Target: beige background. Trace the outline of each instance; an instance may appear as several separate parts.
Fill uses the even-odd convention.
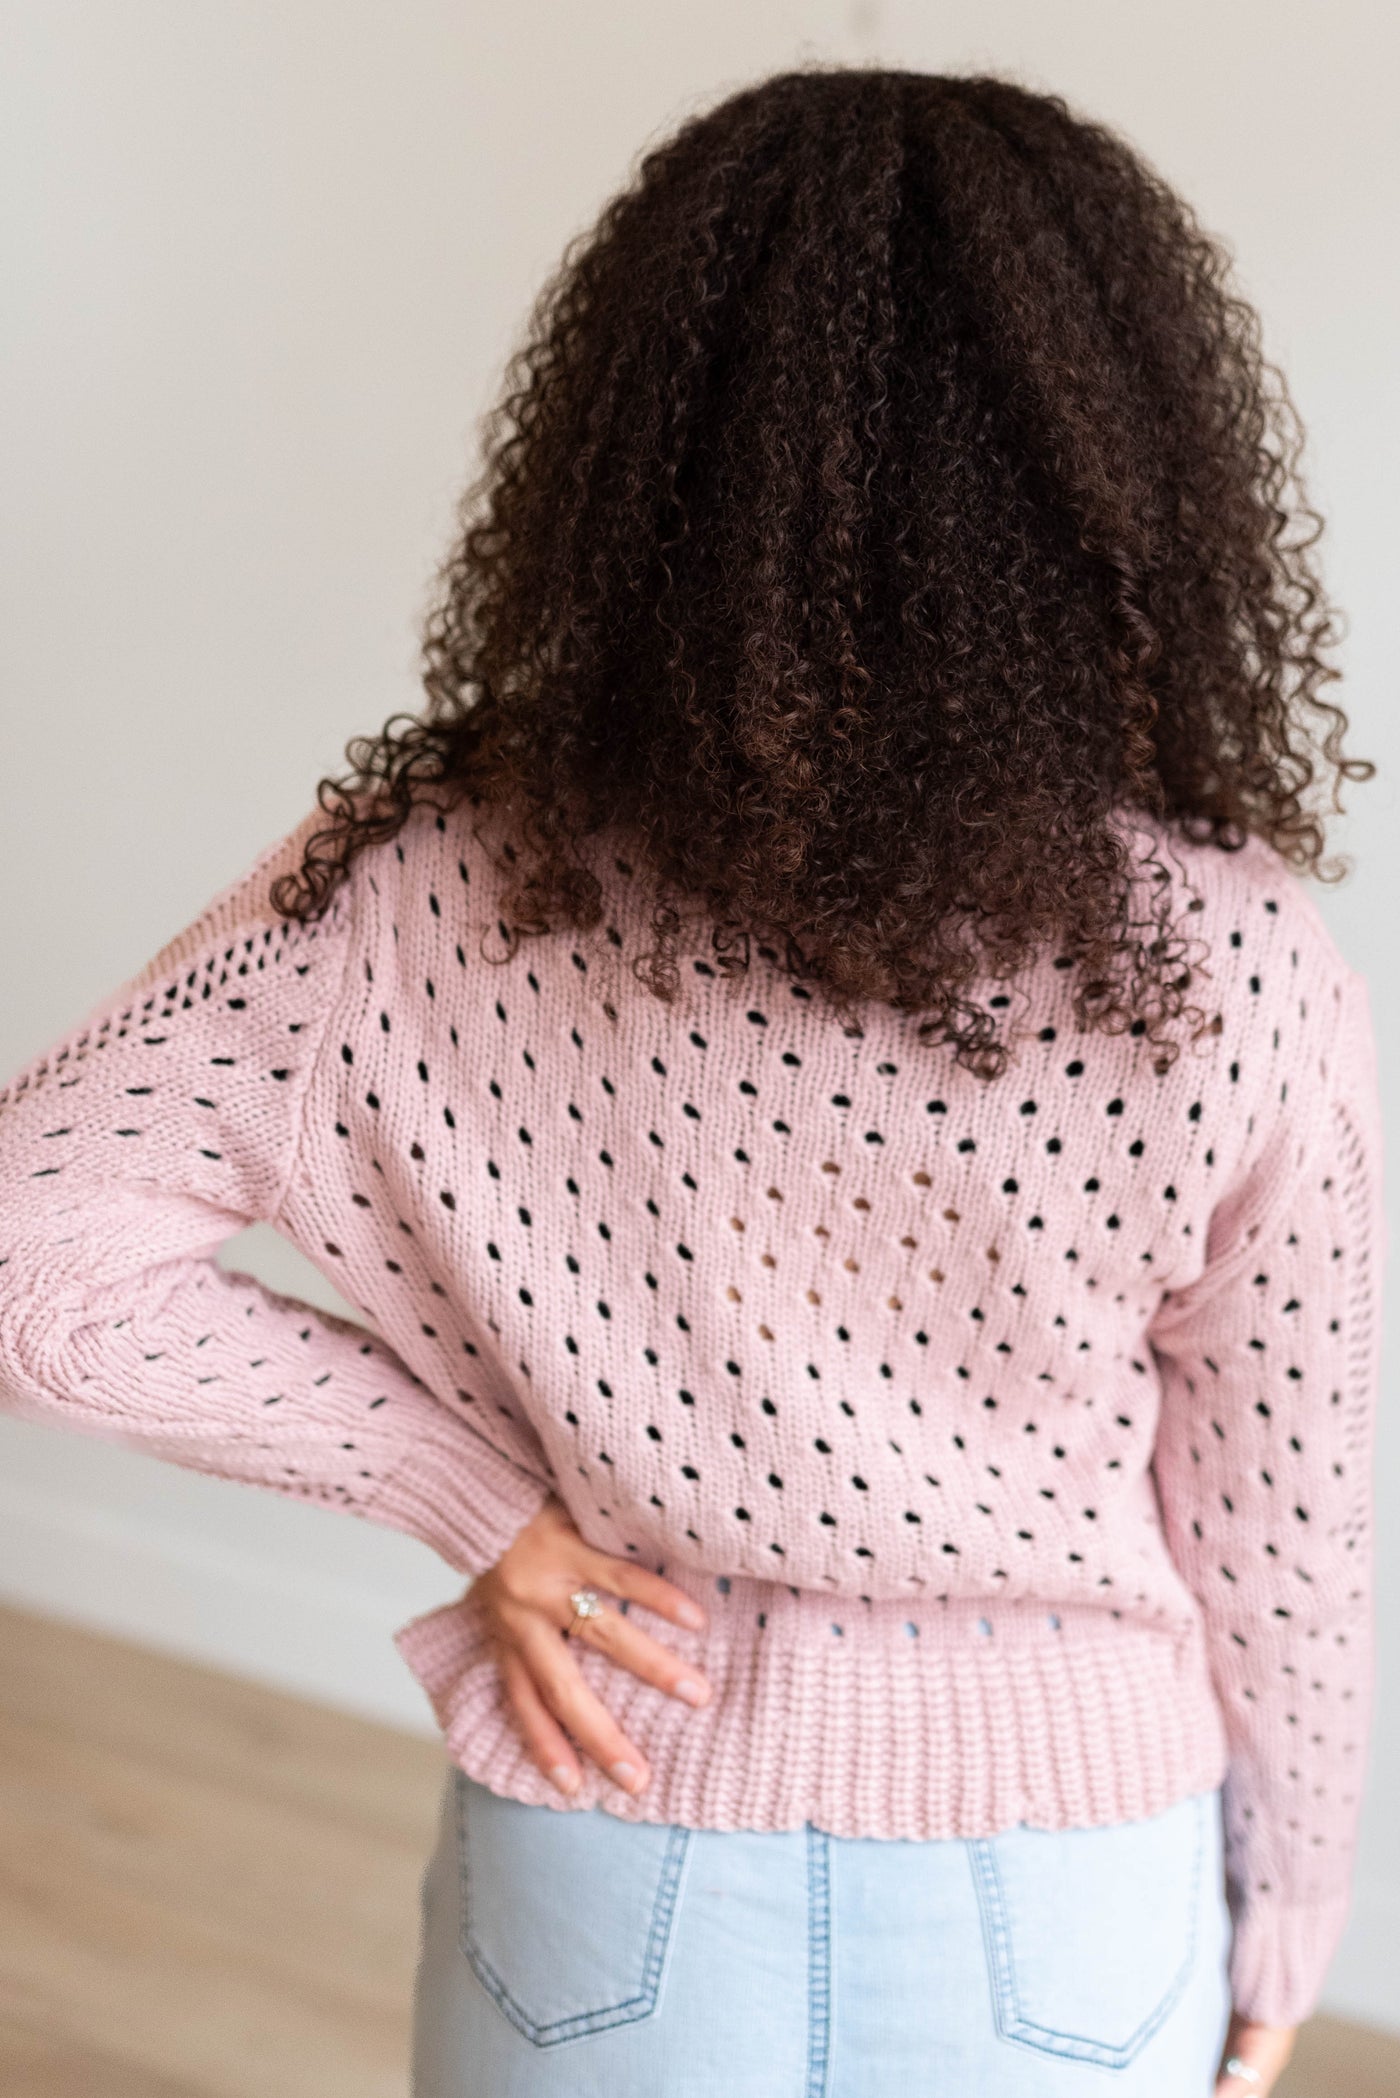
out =
[[[1356,749],[1384,767],[1339,839],[1357,858],[1357,877],[1320,900],[1346,954],[1371,977],[1394,1134],[1400,1038],[1393,918],[1400,881],[1394,523],[1400,429],[1395,16],[1377,0],[985,0],[975,9],[929,0],[588,0],[9,0],[0,10],[0,173],[4,374],[0,390],[0,659],[6,726],[0,805],[0,1066],[5,1076],[85,1013],[305,809],[348,738],[415,704],[415,622],[503,362],[541,277],[621,180],[646,140],[733,86],[807,56],[1014,72],[1122,128],[1229,238],[1312,433],[1312,485],[1329,518],[1327,570],[1352,622],[1344,659]],[[432,1723],[388,1636],[408,1615],[458,1592],[458,1579],[414,1542],[16,1421],[0,1418],[0,1594],[421,1729]],[[1380,1425],[1381,1697],[1355,1914],[1328,1988],[1327,2007],[1400,2028],[1386,1951],[1400,1931],[1400,1598],[1400,1465],[1393,1334]],[[320,1276],[269,1231],[231,1240],[223,1257],[331,1308],[349,1311]]]

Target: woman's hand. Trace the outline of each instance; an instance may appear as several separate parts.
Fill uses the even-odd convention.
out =
[[[1225,2072],[1222,2066],[1215,2088],[1215,2098],[1268,2098],[1292,2053],[1297,2028],[1268,2026],[1247,2021],[1235,2014],[1231,2018],[1221,2063],[1235,2059],[1258,2072],[1258,2080]]]
[[[574,1743],[627,1792],[639,1795],[651,1778],[645,1761],[586,1683],[569,1647],[575,1639],[604,1653],[643,1680],[698,1707],[708,1701],[711,1687],[698,1672],[634,1625],[615,1607],[578,1620],[569,1639],[564,1637],[574,1615],[569,1597],[585,1585],[638,1604],[677,1624],[699,1631],[706,1625],[703,1610],[664,1578],[587,1545],[560,1500],[551,1497],[516,1537],[496,1565],[475,1579],[469,1592],[474,1605],[484,1612],[494,1642],[505,1688],[534,1762],[558,1789],[572,1795],[582,1780]]]

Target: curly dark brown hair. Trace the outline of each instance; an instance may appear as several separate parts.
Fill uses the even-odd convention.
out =
[[[584,841],[618,825],[646,874],[654,942],[635,972],[658,997],[672,996],[685,909],[698,908],[723,970],[742,973],[752,939],[846,1014],[870,997],[925,1016],[922,1027],[987,1076],[1006,1061],[976,979],[1014,973],[1049,939],[1073,959],[1080,1025],[1146,1030],[1165,1047],[1192,977],[1163,877],[1153,921],[1134,919],[1123,808],[1230,851],[1258,834],[1296,867],[1331,879],[1313,785],[1373,776],[1370,762],[1341,756],[1346,715],[1322,697],[1339,628],[1310,554],[1321,526],[1297,478],[1301,427],[1222,249],[1157,173],[1111,131],[1005,79],[815,64],[746,86],[656,144],[542,290],[486,432],[484,472],[468,490],[422,641],[427,709],[345,746],[353,772],[316,790],[331,823],[278,886],[278,910],[317,915],[358,849],[399,831],[415,803],[471,804],[508,816],[512,840],[496,857],[508,940],[599,922],[602,890]]]

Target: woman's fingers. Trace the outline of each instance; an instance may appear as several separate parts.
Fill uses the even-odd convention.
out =
[[[602,1702],[586,1684],[565,1640],[543,1622],[525,1633],[518,1650],[528,1668],[541,1701],[579,1747],[623,1789],[635,1795],[644,1789],[650,1775],[644,1756],[627,1737]]]
[[[572,1746],[540,1696],[523,1655],[513,1648],[505,1648],[499,1658],[504,1687],[520,1723],[528,1752],[546,1777],[568,1796],[577,1791],[582,1776]]]
[[[578,1616],[573,1609],[567,1575],[539,1585],[539,1593],[494,1598],[495,1614],[507,1637],[518,1645],[529,1626],[545,1622],[608,1655],[643,1680],[696,1707],[709,1701],[710,1687],[701,1670],[633,1624],[618,1609],[606,1604],[593,1616]],[[602,1584],[605,1574],[590,1568],[590,1579]],[[614,1580],[633,1569],[623,1569],[613,1576]]]
[[[564,1504],[550,1499],[524,1527],[493,1567],[478,1577],[470,1590],[494,1631],[503,1683],[532,1758],[562,1791],[576,1790],[580,1777],[575,1746],[629,1792],[640,1793],[651,1779],[646,1761],[584,1679],[562,1631],[567,1631],[649,1684],[694,1706],[705,1705],[712,1692],[702,1673],[609,1604],[593,1617],[577,1618],[570,1599],[579,1587],[593,1587],[688,1630],[704,1631],[707,1621],[704,1609],[670,1581],[585,1543]]]
[[[1267,2026],[1243,2019],[1236,2013],[1231,2017],[1220,2075],[1215,2086],[1216,2098],[1267,2098],[1290,2059],[1296,2036],[1296,2028]],[[1232,2074],[1223,2063],[1234,2061],[1256,2072],[1252,2078]]]
[[[570,1632],[573,1639],[603,1653],[642,1680],[697,1707],[709,1702],[710,1686],[699,1669],[679,1658],[675,1653],[631,1623],[620,1611],[605,1606],[598,1614],[580,1619]]]
[[[680,1589],[659,1575],[620,1559],[584,1546],[588,1581],[628,1601],[634,1602],[687,1629],[703,1630],[707,1624],[703,1609]]]

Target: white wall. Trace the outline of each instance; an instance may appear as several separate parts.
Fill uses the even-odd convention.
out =
[[[1394,491],[1400,478],[1394,23],[1380,0],[983,0],[975,10],[934,1],[511,0],[7,0],[0,116],[5,377],[0,389],[0,659],[4,693],[0,1065],[6,1075],[93,1006],[300,812],[351,736],[414,704],[415,625],[501,364],[542,275],[621,179],[644,140],[734,85],[807,56],[1013,71],[1123,128],[1228,236],[1312,432],[1312,484],[1327,512],[1330,580],[1352,617],[1345,692],[1358,750],[1383,763],[1343,836],[1358,877],[1320,901],[1350,959],[1371,975],[1394,1133],[1400,1014],[1382,903],[1398,886]],[[0,1593],[418,1727],[432,1723],[387,1634],[409,1615],[460,1592],[457,1577],[410,1540],[0,1418]],[[1400,2025],[1381,1955],[1400,1925],[1400,1802],[1385,1777],[1400,1756],[1400,1465],[1393,1338],[1380,1429],[1381,1699],[1356,1910],[1328,1992],[1328,2007]],[[229,1243],[224,1259],[349,1315],[315,1269],[261,1228]]]

